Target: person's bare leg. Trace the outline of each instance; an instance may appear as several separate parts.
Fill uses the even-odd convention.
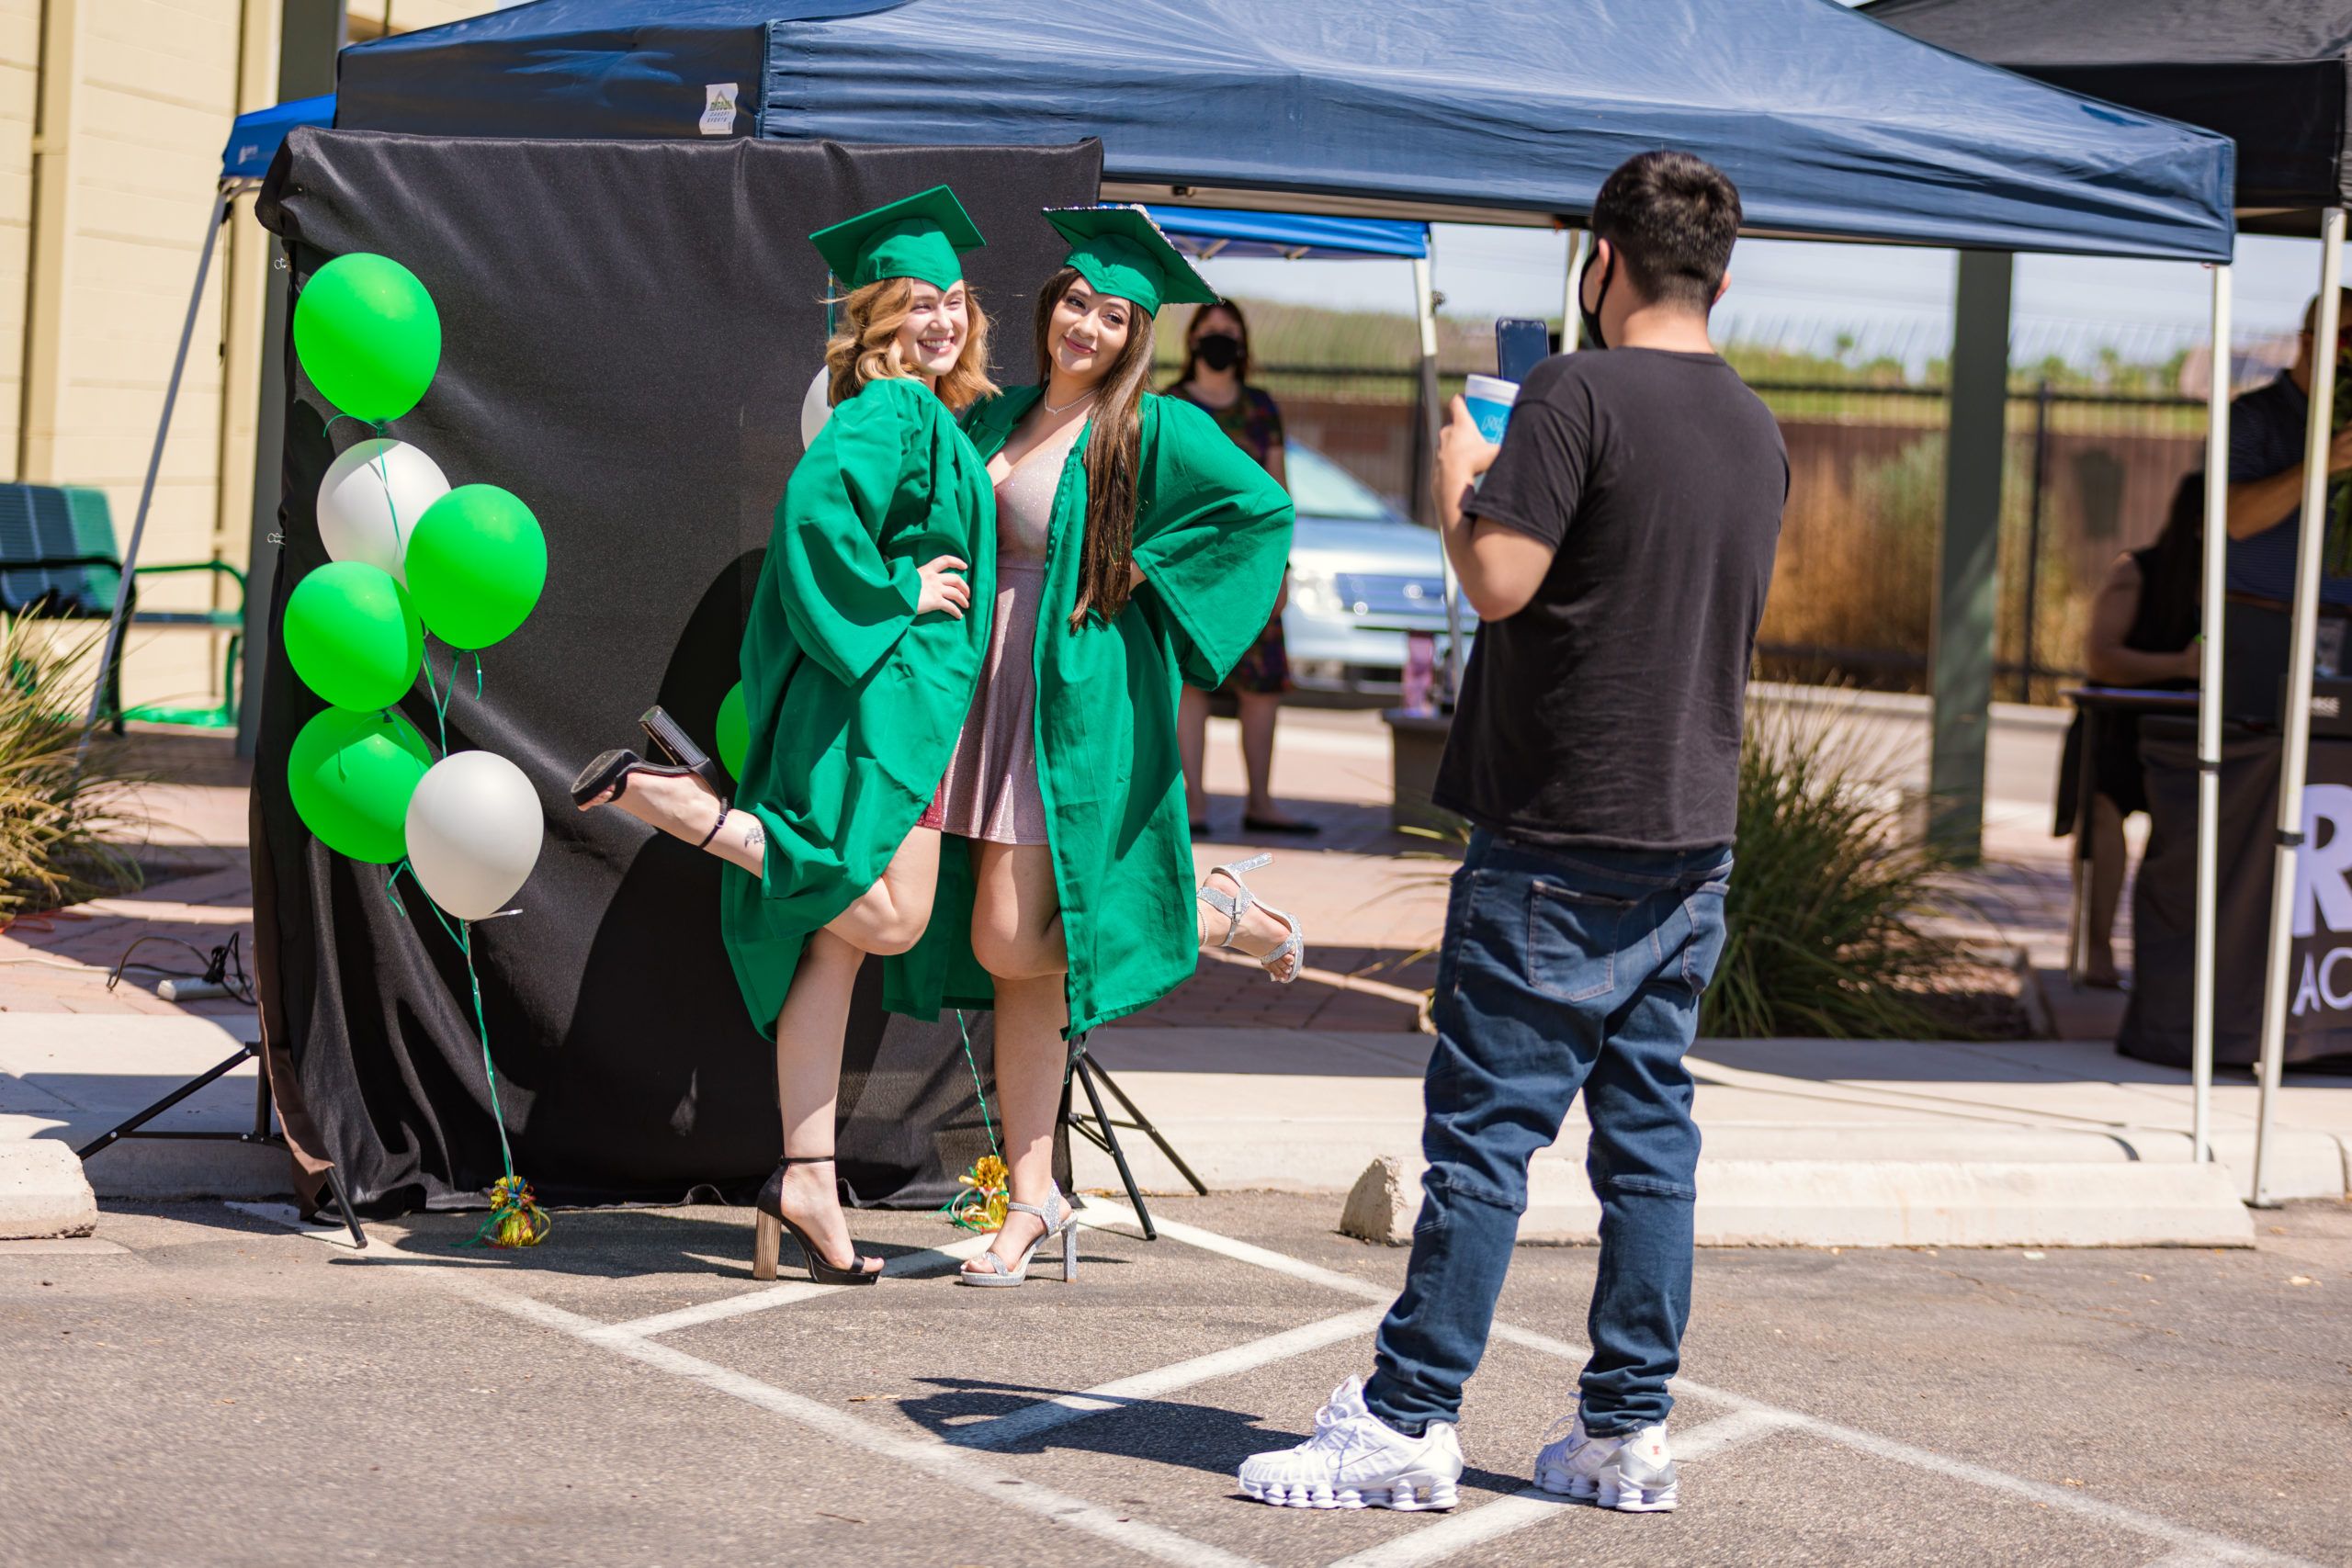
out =
[[[2102,795],[2094,795],[2089,824],[2090,883],[2086,915],[2085,983],[2107,987],[2118,984],[2119,975],[2112,946],[2112,931],[2129,860],[2121,815],[2113,801]]]
[[[911,948],[926,930],[935,897],[942,835],[938,830],[918,827],[908,832],[881,877],[824,929],[869,953],[899,954]]]
[[[1187,684],[1181,691],[1178,724],[1180,756],[1185,781],[1188,816],[1191,822],[1204,824],[1209,820],[1209,800],[1205,788],[1205,728],[1210,716],[1209,694]]]
[[[1069,1021],[1064,976],[1059,973],[1025,978],[998,978],[996,983],[995,1072],[1010,1193],[1015,1201],[1041,1206],[1053,1183],[1052,1155],[1069,1050],[1062,1032]],[[1011,1213],[989,1247],[1010,1268],[1043,1232],[1043,1221],[1026,1213]],[[966,1268],[986,1269],[976,1258]]]
[[[1067,1065],[1066,941],[1047,846],[975,843],[973,849],[977,885],[972,936],[975,955],[995,979],[995,1064],[1010,1194],[1017,1201],[1041,1206],[1052,1184],[1053,1135]],[[989,1247],[1010,1266],[1043,1232],[1043,1223],[1033,1215],[1012,1213]],[[965,1268],[984,1272],[987,1266],[973,1259]]]
[[[865,953],[831,931],[820,931],[810,936],[776,1023],[776,1068],[785,1153],[788,1158],[823,1160],[834,1155],[841,1063],[853,991]],[[786,1213],[818,1240],[828,1263],[847,1268],[854,1250],[839,1200],[836,1167],[831,1164],[793,1165],[785,1171],[780,1202]]]
[[[757,875],[763,870],[765,835],[759,818],[749,811],[732,808],[714,837],[710,831],[720,808],[718,796],[698,775],[671,776],[641,773],[630,775],[617,801],[607,792],[579,808],[584,810],[609,804],[673,836],[701,846]]]
[[[1068,968],[1067,946],[1049,849],[1045,845],[1012,845],[975,841],[971,846],[975,876],[975,899],[971,937],[975,957],[993,977],[1023,979],[1062,975]]]
[[[1242,693],[1238,697],[1241,742],[1248,784],[1247,816],[1262,820],[1285,824],[1296,820],[1276,806],[1270,788],[1275,732],[1281,704],[1280,693]]]

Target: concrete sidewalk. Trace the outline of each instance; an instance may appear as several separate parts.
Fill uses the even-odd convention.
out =
[[[1696,1054],[1708,1161],[1702,1173],[1701,1225],[1709,1238],[1838,1245],[2230,1241],[2251,1234],[2233,1194],[2247,1179],[2255,1097],[2243,1074],[2228,1074],[2215,1092],[2216,1168],[2190,1167],[2186,1076],[2120,1058],[2102,1041],[1982,1045],[1784,1041],[1704,1043]],[[1328,1193],[1336,1223],[1342,1197],[1372,1173],[1394,1227],[1409,1224],[1419,1175],[1419,1080],[1430,1041],[1416,1032],[1451,866],[1432,842],[1392,835],[1385,826],[1386,736],[1372,715],[1308,712],[1286,717],[1276,784],[1295,809],[1324,823],[1320,838],[1287,843],[1252,886],[1307,922],[1310,968],[1297,985],[1272,987],[1246,960],[1205,957],[1197,976],[1152,1010],[1096,1035],[1096,1054],[1216,1190],[1272,1188]],[[226,1058],[255,1031],[252,1010],[223,1001],[177,1008],[129,983],[109,990],[104,973],[141,936],[172,937],[206,950],[251,926],[251,895],[242,865],[245,790],[223,765],[153,802],[175,850],[147,890],[0,933],[0,1139],[82,1142]],[[2065,918],[2065,848],[2021,802],[1991,818],[1984,938],[2021,948],[2044,969],[2058,964]],[[102,1197],[275,1196],[288,1185],[284,1155],[236,1143],[133,1142],[95,1155],[85,1173]],[[2269,1189],[2275,1197],[2345,1197],[2352,1125],[2352,1078],[2294,1074],[2279,1107]],[[1590,1234],[1580,1117],[1537,1163],[1526,1236],[1555,1240]],[[253,1127],[255,1083],[250,1062],[168,1112],[159,1128],[233,1133]],[[1216,831],[1196,849],[1203,867],[1252,852],[1222,835],[1238,813],[1238,764],[1229,724],[1211,727]],[[2111,1031],[2115,993],[2056,997],[2061,1026],[2087,1033]],[[1174,1190],[1180,1179],[1145,1138],[1125,1140],[1148,1190]],[[1110,1162],[1081,1147],[1080,1177],[1091,1189],[1115,1185]],[[141,954],[175,964],[187,953],[167,943]]]
[[[2187,1075],[2121,1057],[2102,1042],[2031,1042],[1984,1044],[1896,1042],[1702,1041],[1691,1055],[1706,1153],[1700,1178],[1702,1241],[1822,1245],[2123,1245],[2166,1241],[2209,1245],[2252,1234],[2239,1202],[2248,1186],[2257,1091],[2244,1073],[2228,1073],[2213,1089],[2214,1167],[2192,1167]],[[1212,1190],[1266,1189],[1333,1192],[1387,1182],[1388,1219],[1351,1227],[1376,1239],[1403,1240],[1418,1200],[1420,1079],[1430,1040],[1399,1032],[1254,1032],[1114,1026],[1096,1035],[1094,1054]],[[2277,1106],[2267,1188],[2272,1198],[2346,1198],[2352,1188],[2352,1078],[2297,1073]],[[1535,1166],[1522,1239],[1585,1240],[1598,1219],[1582,1168],[1587,1130],[1580,1108]],[[1182,1190],[1182,1176],[1144,1136],[1125,1134],[1126,1152],[1147,1190]],[[1079,1179],[1091,1188],[1116,1183],[1109,1159],[1081,1145]]]

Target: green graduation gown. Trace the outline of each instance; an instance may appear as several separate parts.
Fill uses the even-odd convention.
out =
[[[993,603],[996,529],[993,495],[983,461],[933,391],[912,378],[874,380],[836,410],[789,477],[742,639],[741,665],[750,738],[736,805],[757,815],[766,833],[764,874],[757,877],[730,863],[722,870],[722,931],[745,1003],[757,1027],[771,1035],[806,941],[875,883],[933,796],[972,704],[992,624],[984,609],[957,619],[939,611],[918,616],[919,566],[943,554],[965,559],[975,607]]]
[[[1064,464],[1054,502],[1035,648],[1035,749],[1069,961],[1067,989],[1072,1035],[1149,1005],[1194,973],[1198,940],[1193,862],[1175,719],[1182,679],[1214,687],[1262,632],[1279,592],[1289,548],[1294,510],[1288,494],[1197,407],[1151,394],[1143,399],[1134,558],[1146,578],[1114,622],[1094,616],[1072,629],[1088,493],[1083,432]],[[973,888],[968,856],[944,852],[933,919],[920,944],[885,967],[887,1006],[928,1020],[943,1006],[989,1007],[993,985],[970,953]],[[982,460],[999,452],[1042,389],[1014,388],[969,410],[964,423]]]

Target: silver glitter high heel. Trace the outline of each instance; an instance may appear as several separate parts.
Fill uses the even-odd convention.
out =
[[[1305,948],[1302,927],[1293,916],[1256,899],[1239,874],[1272,864],[1272,854],[1261,853],[1249,860],[1216,866],[1212,872],[1227,874],[1238,891],[1238,898],[1204,883],[1197,891],[1196,897],[1227,919],[1229,928],[1216,946],[1239,950],[1236,941],[1243,917],[1254,904],[1288,927],[1289,935],[1276,949],[1257,960],[1276,984],[1290,984],[1304,969]],[[1296,962],[1286,974],[1279,972],[1279,965],[1295,955]]]
[[[1040,1247],[1058,1237],[1061,1244],[1064,1283],[1074,1280],[1077,1258],[1077,1229],[1073,1213],[1056,1185],[1050,1189],[1043,1206],[1007,1202],[1008,1213],[1020,1213],[1037,1216],[1046,1226],[1045,1232],[1029,1246],[1009,1268],[1001,1255],[991,1250],[978,1255],[986,1270],[963,1269],[957,1275],[959,1283],[975,1287],[1009,1288],[1024,1284],[1031,1261]]]

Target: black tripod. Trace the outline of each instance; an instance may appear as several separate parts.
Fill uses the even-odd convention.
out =
[[[220,1141],[287,1148],[283,1135],[272,1130],[272,1104],[267,1072],[259,1043],[248,1043],[221,1064],[183,1085],[76,1151],[83,1161],[120,1140],[130,1138]],[[144,1124],[232,1071],[250,1058],[258,1065],[254,1125],[250,1132],[178,1131],[147,1131]],[[324,1172],[334,1201],[356,1247],[363,1248],[368,1244],[338,1172],[331,1164]]]
[[[1119,1128],[1140,1132],[1149,1138],[1199,1195],[1207,1196],[1208,1188],[1178,1154],[1168,1140],[1124,1092],[1107,1070],[1089,1056],[1084,1034],[1072,1043],[1060,1119],[1075,1133],[1112,1156],[1147,1240],[1159,1238],[1157,1231],[1117,1137]],[[1119,1121],[1109,1117],[1097,1087],[1098,1081],[1122,1106],[1130,1120]],[[1071,1084],[1081,1086],[1092,1109],[1091,1116],[1072,1110]]]

